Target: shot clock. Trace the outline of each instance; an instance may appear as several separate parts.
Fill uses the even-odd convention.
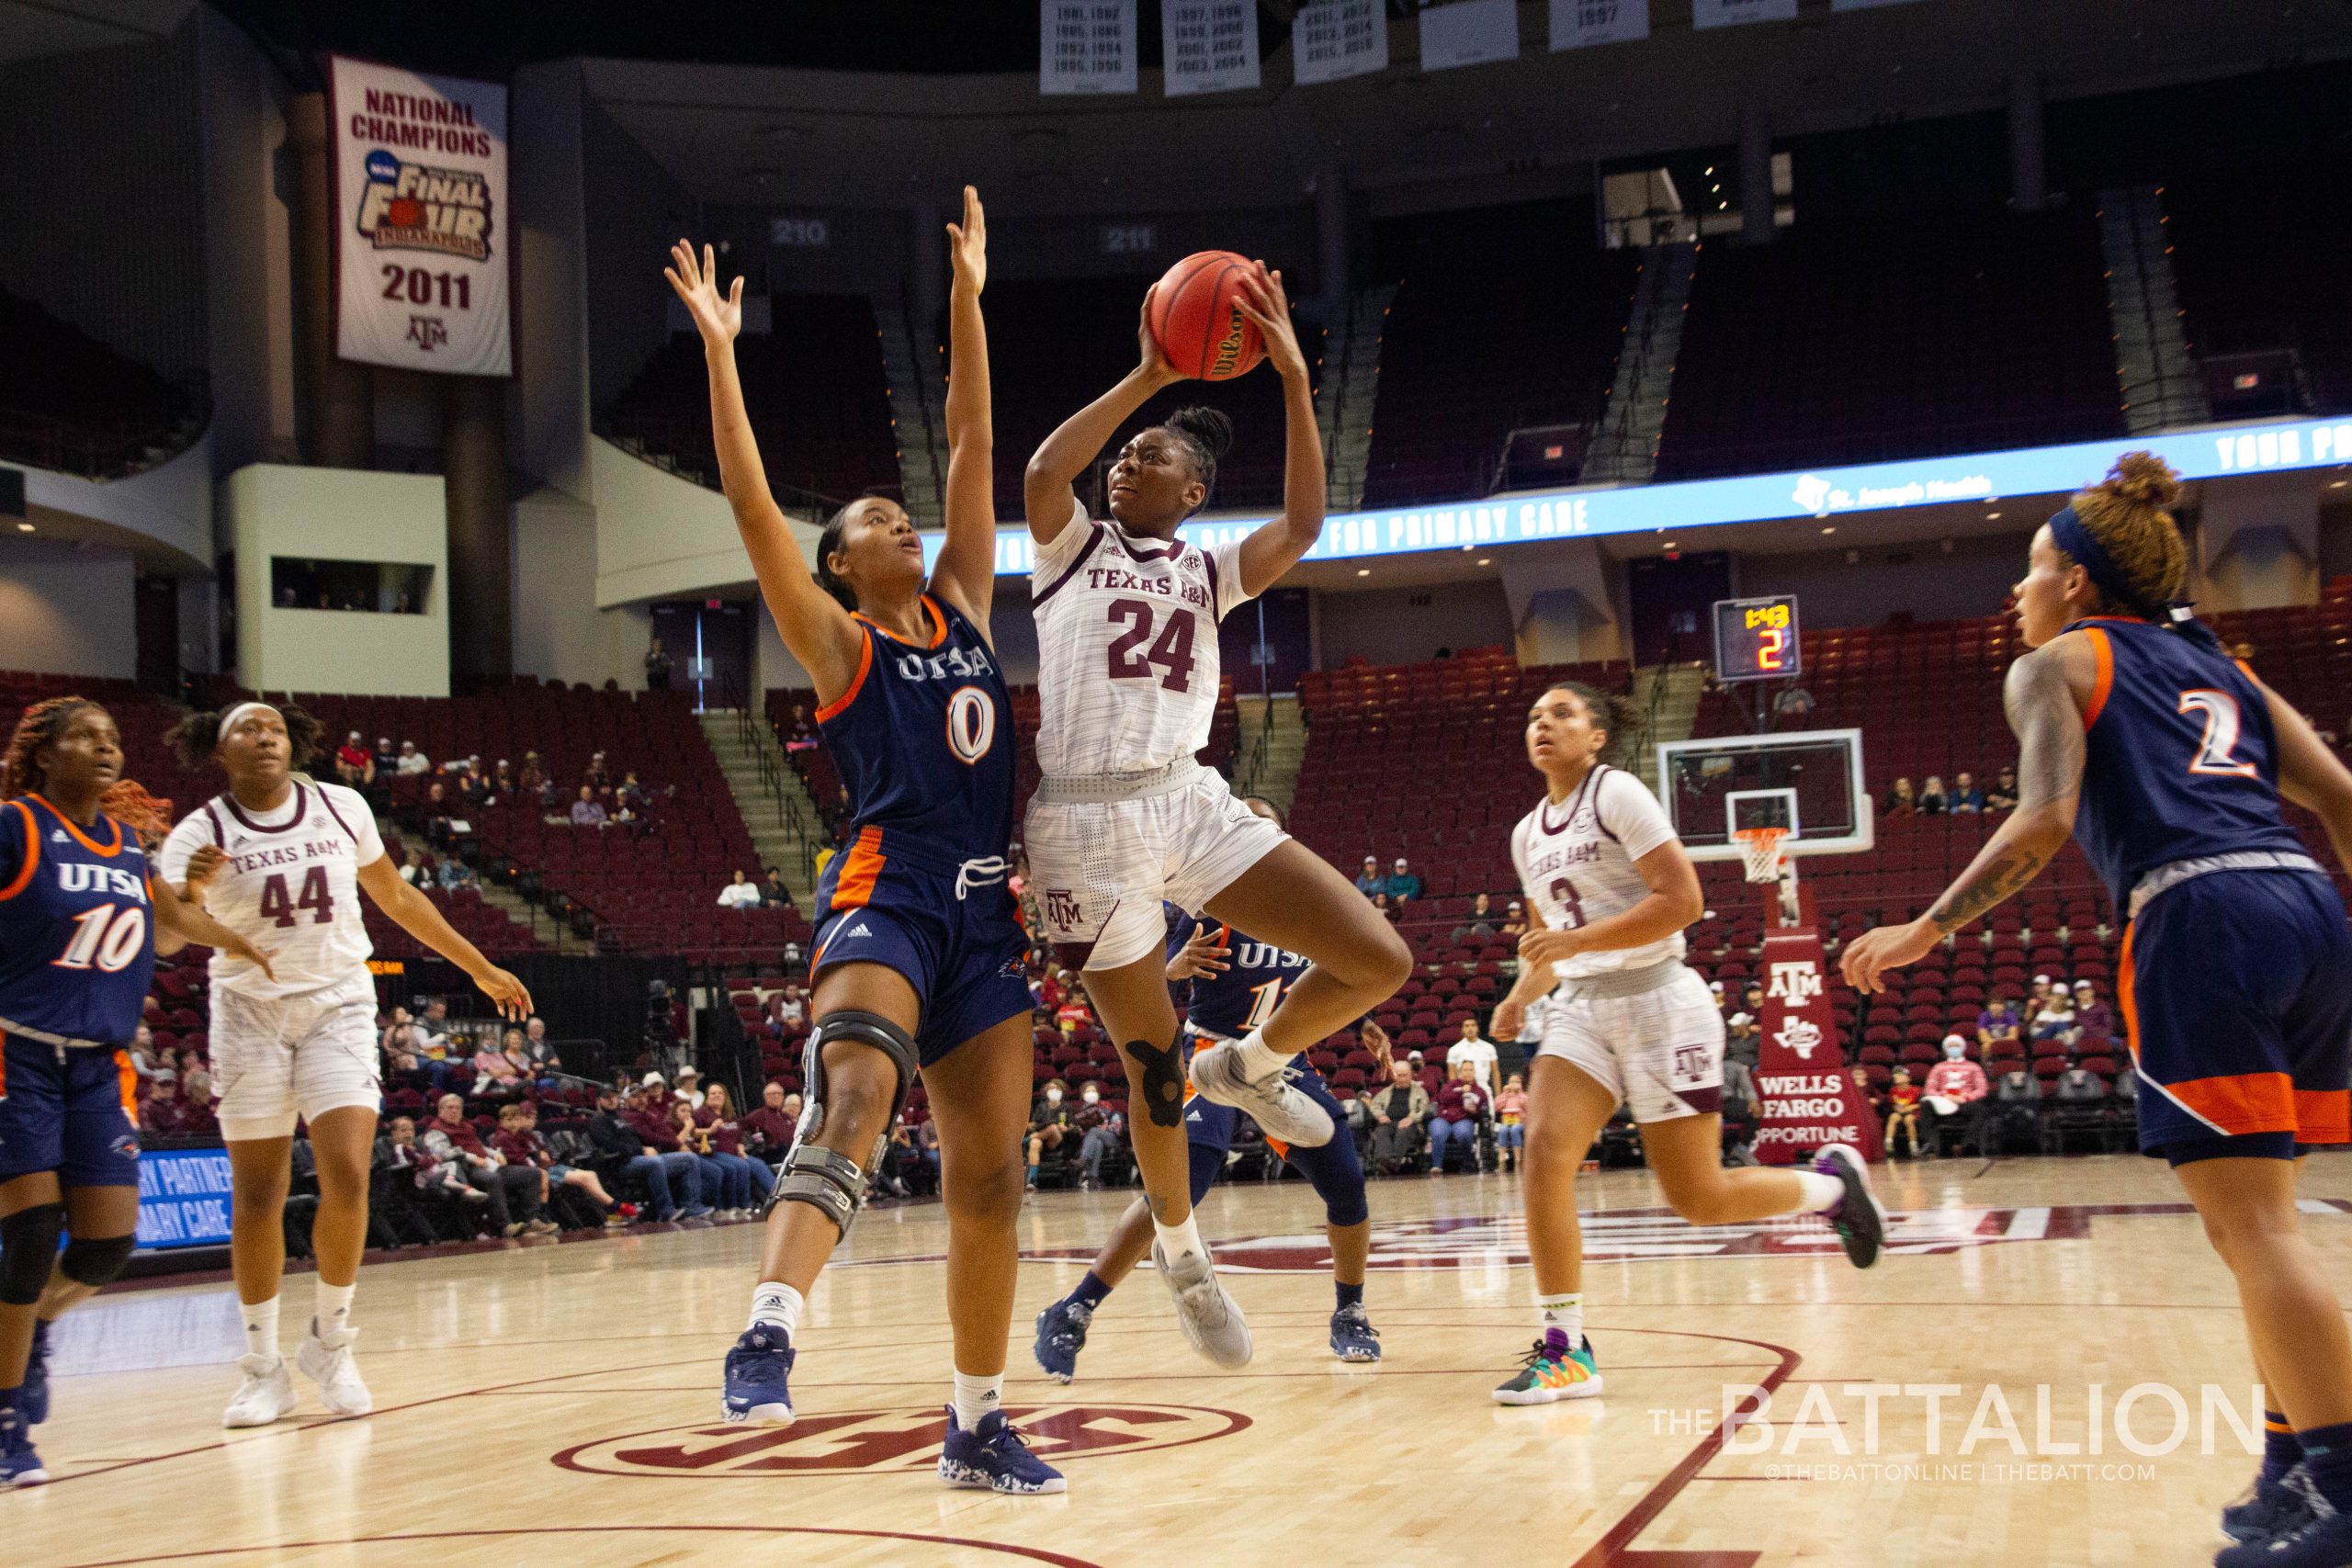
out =
[[[1766,597],[1718,601],[1713,604],[1715,672],[1724,682],[1791,678],[1802,672],[1797,602],[1794,594]]]

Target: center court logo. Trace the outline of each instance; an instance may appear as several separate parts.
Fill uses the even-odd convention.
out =
[[[933,1469],[944,1441],[946,1417],[936,1405],[803,1416],[791,1427],[748,1430],[733,1425],[697,1425],[635,1434],[571,1448],[552,1456],[552,1462],[564,1469],[603,1474],[711,1478],[907,1473]],[[1005,1407],[1034,1451],[1048,1462],[1164,1449],[1232,1435],[1252,1424],[1239,1413],[1189,1406],[1066,1402]]]

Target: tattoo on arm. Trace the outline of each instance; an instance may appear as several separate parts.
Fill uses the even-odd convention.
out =
[[[1140,1068],[1141,1099],[1153,1124],[1172,1129],[1182,1125],[1183,1072],[1177,1060],[1179,1043],[1172,1040],[1166,1047],[1155,1047],[1147,1040],[1128,1041],[1123,1048]]]
[[[1948,935],[1989,911],[2030,883],[2044,863],[2041,858],[2022,849],[2004,852],[1988,864],[1973,868],[1930,909],[1928,918],[1941,934]]]
[[[2005,684],[2005,709],[2020,746],[2018,807],[1971,865],[1928,912],[1928,919],[1946,936],[1987,913],[2032,881],[2055,852],[2021,841],[2055,829],[2062,832],[2072,827],[2086,755],[2084,728],[2063,655],[2054,646],[2025,655],[2013,663]]]

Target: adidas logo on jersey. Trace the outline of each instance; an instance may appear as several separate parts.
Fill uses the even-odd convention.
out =
[[[868,926],[862,921],[842,934],[846,938],[870,937],[872,933]]]
[[[69,836],[62,829],[52,829],[51,841],[57,843],[68,843],[72,840]]]

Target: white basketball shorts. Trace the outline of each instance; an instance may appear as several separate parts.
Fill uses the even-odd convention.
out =
[[[292,1135],[299,1117],[311,1122],[330,1111],[356,1106],[379,1109],[381,1098],[373,983],[364,972],[340,984],[290,998],[257,999],[219,986],[211,992],[210,1049],[223,1140],[267,1139]]]
[[[1226,780],[1213,770],[1198,768],[1170,789],[1102,801],[1056,799],[1057,780],[1042,784],[1027,812],[1023,844],[1046,933],[1061,963],[1079,970],[1114,970],[1164,951],[1167,929],[1163,901],[1194,914],[1289,836],[1280,828],[1252,812],[1233,795]],[[1094,783],[1080,780],[1071,793]]]
[[[1596,982],[1567,981],[1551,998],[1537,1055],[1566,1060],[1613,1093],[1637,1124],[1720,1111],[1725,1027],[1710,989],[1695,972],[1678,963],[1659,985],[1624,996],[1595,994],[1609,984],[1606,976]]]

